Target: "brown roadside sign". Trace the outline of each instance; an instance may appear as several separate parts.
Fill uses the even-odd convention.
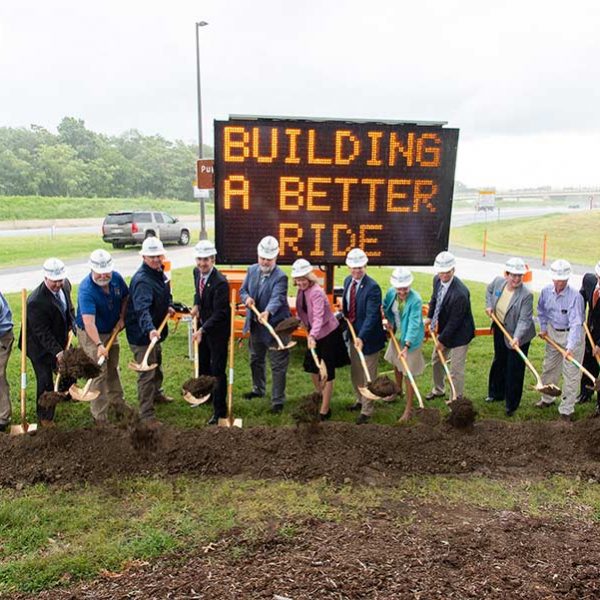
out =
[[[214,159],[197,159],[197,188],[207,190],[214,189]]]

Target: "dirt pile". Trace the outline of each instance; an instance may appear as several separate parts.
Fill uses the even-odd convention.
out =
[[[62,359],[59,364],[59,371],[62,378],[83,379],[92,379],[98,376],[101,370],[97,363],[88,356],[82,348],[78,347],[74,348],[70,348],[64,351]]]
[[[201,375],[197,378],[192,378],[183,383],[182,388],[184,392],[188,392],[196,398],[200,398],[212,392],[217,380],[214,376]]]
[[[374,394],[381,398],[385,398],[387,397],[394,396],[399,393],[399,388],[396,383],[386,376],[379,376],[374,380],[367,386],[369,390]]]
[[[447,421],[450,425],[459,429],[469,429],[473,427],[477,414],[473,404],[470,400],[464,397],[457,397],[457,399],[449,403],[450,412],[446,418]]]
[[[574,423],[554,422],[512,423],[486,420],[476,423],[471,431],[459,430],[444,423],[434,426],[423,424],[395,427],[368,424],[360,427],[345,423],[326,423],[312,431],[302,427],[276,428],[226,428],[180,429],[164,426],[153,436],[151,445],[155,450],[142,452],[133,445],[129,427],[77,430],[44,430],[33,436],[0,436],[0,454],[3,458],[0,480],[1,486],[14,486],[18,483],[90,481],[98,482],[111,477],[122,477],[153,473],[268,478],[291,478],[303,480],[325,477],[334,482],[374,483],[388,485],[409,474],[453,474],[474,473],[498,476],[509,474],[538,476],[557,473],[575,474],[600,480],[600,421],[588,420]]]

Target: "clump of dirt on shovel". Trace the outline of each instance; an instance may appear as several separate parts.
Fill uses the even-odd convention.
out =
[[[297,406],[291,414],[292,417],[297,426],[302,425],[310,425],[315,426],[320,423],[320,419],[319,414],[322,401],[322,395],[315,391],[314,393],[301,397]]]
[[[370,383],[367,387],[369,391],[378,396],[382,398],[398,394],[399,389],[396,383],[387,376],[379,376]]]
[[[97,377],[101,371],[100,367],[85,352],[81,347],[67,349],[63,354],[63,357],[59,364],[59,371],[62,377],[72,377],[76,379],[88,379]]]
[[[471,401],[464,397],[459,397],[448,405],[450,409],[450,413],[446,418],[446,420],[450,425],[459,429],[471,429],[474,423],[477,413]]]
[[[300,319],[293,317],[289,317],[278,323],[274,330],[279,334],[284,335],[290,335],[299,327],[301,323]]]
[[[50,408],[54,407],[63,400],[65,399],[66,395],[65,393],[52,391],[46,391],[41,394],[38,400],[38,404],[44,408]]]
[[[202,375],[197,378],[192,378],[183,383],[182,388],[184,392],[188,392],[196,398],[200,398],[212,392],[217,380],[214,376]]]

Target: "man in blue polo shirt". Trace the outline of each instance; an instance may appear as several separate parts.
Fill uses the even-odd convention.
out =
[[[113,270],[113,261],[111,256],[106,250],[98,249],[91,253],[89,261],[90,273],[80,284],[78,294],[78,302],[76,322],[79,344],[92,359],[97,361],[104,356],[104,361],[100,375],[94,379],[90,388],[90,392],[99,392],[98,397],[91,401],[91,412],[96,424],[101,425],[108,423],[108,406],[114,407],[118,413],[122,413],[124,408],[124,397],[118,369],[119,359],[119,339],[115,339],[111,347],[107,349],[106,345],[114,329],[123,330],[128,298],[128,287],[120,274]]]
[[[11,310],[4,296],[0,292],[0,431],[6,431],[11,415],[10,390],[6,375],[7,364],[10,356],[14,339],[13,330],[13,323]]]

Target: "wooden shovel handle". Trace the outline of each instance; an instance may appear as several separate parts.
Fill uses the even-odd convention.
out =
[[[21,422],[24,429],[26,429],[26,396],[27,374],[26,360],[27,332],[27,312],[26,308],[27,296],[27,290],[22,288],[21,297],[21,320],[22,324],[21,333],[21,376],[20,399]]]
[[[591,332],[586,322],[584,322],[583,325],[585,332],[591,347],[593,353],[596,345],[591,334]],[[600,365],[600,357],[599,357],[594,354],[596,360]]]
[[[284,349],[284,345],[281,339],[270,324],[261,317],[261,313],[260,313],[253,303],[249,307],[256,315],[259,323],[266,327],[271,335],[275,340],[280,348]]]
[[[194,357],[193,355],[194,363],[194,377],[197,378],[199,377],[199,344],[197,340],[198,339],[194,339],[193,344],[193,349]],[[192,330],[195,334],[198,330],[198,317],[194,317],[192,321]]]
[[[236,311],[236,291],[234,287],[231,291],[230,310],[230,328],[229,351],[229,371],[227,397],[227,418],[232,425],[233,420],[233,394],[234,372],[235,340],[235,327],[234,322]]]
[[[351,322],[345,317],[344,318],[347,323],[349,331],[350,331],[354,346],[356,350],[360,360],[365,376],[367,384],[371,383],[371,379],[363,352],[356,347],[357,336],[356,335],[355,330]]]
[[[421,409],[425,408],[420,392],[417,386],[413,376],[409,368],[407,363],[402,354],[402,352],[398,342],[396,338],[393,334],[393,332],[390,332],[390,337],[395,348],[402,365],[409,379],[409,381],[414,391]]]
[[[596,378],[580,363],[576,359],[572,357],[567,357],[567,350],[561,346],[551,338],[549,336],[545,336],[545,341],[555,348],[563,357],[571,362],[585,375],[596,385]]]
[[[430,334],[435,345],[437,354],[440,360],[445,372],[452,391],[452,400],[457,400],[457,395],[456,390],[450,371],[448,367],[447,362],[442,351],[437,348],[438,340],[437,336],[434,331],[434,329],[430,327]]]
[[[65,347],[65,351],[69,349],[71,345],[74,335],[72,331],[70,330],[68,334],[67,342]],[[61,377],[60,370],[57,374],[55,381],[54,388],[54,392],[58,392],[59,385]]]

